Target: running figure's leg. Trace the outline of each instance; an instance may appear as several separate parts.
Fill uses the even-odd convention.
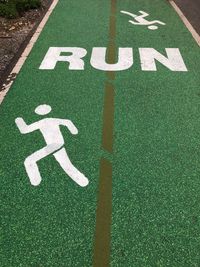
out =
[[[130,23],[136,25],[142,25],[143,27],[143,24],[136,22],[135,22],[131,20],[129,20]]]
[[[139,22],[140,23],[136,22],[135,22],[131,20],[128,21],[131,23],[131,24],[144,26],[144,25],[148,26],[146,25],[152,25],[157,24],[166,25],[166,24],[162,22],[157,20],[153,21],[145,21],[147,20],[143,21]]]
[[[56,159],[59,163],[60,165],[69,177],[79,185],[82,187],[83,187],[87,186],[89,182],[87,178],[79,171],[74,167],[69,158],[65,149],[66,148],[62,148],[62,149],[53,154]]]
[[[41,176],[37,165],[37,161],[51,154],[57,150],[62,146],[58,145],[55,145],[49,145],[41,149],[27,157],[24,162],[25,168],[28,175],[31,183],[33,186],[37,186],[40,184],[41,180]]]
[[[166,25],[166,24],[158,20],[154,20],[154,21],[149,22],[152,24],[157,24]]]

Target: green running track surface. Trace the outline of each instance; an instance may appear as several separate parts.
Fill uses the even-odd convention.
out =
[[[0,141],[1,145],[0,160],[0,197],[1,230],[0,237],[0,267],[109,267],[196,267],[200,266],[200,67],[199,48],[170,4],[163,0],[60,0],[54,10],[22,69],[0,108]],[[42,178],[41,185],[32,186],[24,166],[24,160],[30,155],[47,145],[39,130],[26,134],[21,134],[15,123],[16,117],[22,117],[28,125],[43,118],[33,112],[40,104],[49,104],[53,111],[45,117],[68,119],[74,123],[78,130],[78,135],[72,135],[66,127],[60,127],[65,143],[65,147],[72,163],[89,179],[89,184],[84,187],[77,185],[62,169],[52,154],[37,162]],[[142,71],[138,48],[153,48],[166,57],[165,48],[178,48],[181,54],[188,71],[173,71],[156,61],[157,71]],[[84,58],[85,70],[69,70],[67,62],[58,62],[54,70],[43,70],[39,68],[49,47],[79,47],[87,50],[87,54]],[[133,47],[134,63],[132,67],[124,71],[108,72],[93,68],[90,63],[91,54],[93,47],[107,47],[109,52],[107,58],[109,63],[116,59],[119,47]],[[120,13],[121,9],[137,14],[142,10],[150,14],[148,18],[163,21],[167,25],[159,25],[158,30],[150,30],[145,26],[137,26],[129,23],[130,16]]]

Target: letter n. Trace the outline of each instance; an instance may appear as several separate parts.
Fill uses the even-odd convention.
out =
[[[156,61],[157,61],[172,71],[187,71],[185,64],[178,48],[168,48],[164,49],[166,50],[167,57],[166,57],[161,54],[156,50],[153,48],[139,48],[140,57],[141,63],[141,67],[143,71],[156,71],[157,69],[155,60]]]

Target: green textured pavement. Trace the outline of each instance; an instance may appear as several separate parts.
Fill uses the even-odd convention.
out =
[[[200,89],[199,48],[170,4],[163,0],[116,0],[116,24],[115,47],[132,47],[134,52],[134,64],[130,69],[115,73],[114,86],[114,116],[113,151],[111,155],[102,149],[102,138],[104,99],[104,89],[106,81],[106,73],[90,66],[90,56],[93,47],[108,47],[110,39],[109,32],[112,0],[103,0],[60,0],[53,12],[12,87],[0,107],[0,141],[1,145],[0,160],[1,197],[0,206],[1,229],[0,238],[0,267],[105,267],[109,265],[113,267],[196,267],[200,266]],[[23,117],[28,125],[42,118],[33,112],[37,106],[44,103],[52,106],[51,117],[69,119],[75,124],[79,131],[78,135],[71,135],[65,127],[61,128],[68,154],[74,165],[88,177],[89,185],[85,187],[78,186],[64,173],[52,155],[41,160],[38,164],[42,178],[41,184],[37,188],[31,185],[24,167],[24,159],[46,145],[39,130],[22,136],[14,121],[18,117]],[[100,166],[100,159],[106,157],[112,164],[112,216],[109,258],[109,264],[105,266],[101,261],[94,263],[96,216],[98,201]],[[164,55],[166,48],[179,48],[188,72],[173,72],[161,64],[157,63],[157,71],[141,71],[138,48],[152,47]],[[81,47],[86,49],[88,53],[84,59],[86,68],[81,71],[68,69],[67,63],[59,61],[54,70],[40,70],[39,67],[49,47]],[[135,13],[144,9],[152,17],[163,21],[167,24],[156,31],[150,31],[145,27],[130,25],[127,15],[121,14],[120,9]]]

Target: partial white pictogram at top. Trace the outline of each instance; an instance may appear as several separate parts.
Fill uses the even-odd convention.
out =
[[[135,19],[133,20],[129,20],[130,23],[134,25],[147,26],[148,26],[148,29],[153,30],[157,30],[158,28],[158,26],[154,24],[167,25],[163,22],[158,20],[148,21],[148,20],[144,18],[150,15],[149,14],[143,11],[139,11],[140,15],[136,15],[132,13],[125,11],[119,11],[122,13],[130,16]]]

